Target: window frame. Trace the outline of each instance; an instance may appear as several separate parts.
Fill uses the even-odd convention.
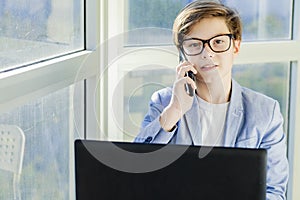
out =
[[[288,132],[289,136],[287,140],[288,144],[288,149],[289,165],[290,173],[288,187],[287,195],[287,199],[300,199],[300,191],[296,189],[300,186],[300,146],[294,144],[300,144],[300,135],[295,133],[300,133],[300,92],[299,94],[300,88],[300,69],[299,71],[300,63],[300,55],[299,53],[293,61],[292,59],[291,66],[290,89],[289,125],[288,128]],[[296,44],[295,49],[292,49],[293,52],[300,52],[300,0],[293,0],[293,11],[292,20],[293,24],[292,33],[292,39]]]

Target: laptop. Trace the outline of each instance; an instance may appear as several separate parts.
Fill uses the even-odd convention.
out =
[[[266,196],[266,171],[267,153],[265,149],[253,149],[221,147],[211,147],[175,145],[149,144],[83,140],[75,140],[75,164],[76,200],[164,200],[168,199],[177,200],[195,199],[216,200],[254,200],[265,200]]]

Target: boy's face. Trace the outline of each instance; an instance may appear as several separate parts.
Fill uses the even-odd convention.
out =
[[[240,41],[232,39],[234,40],[230,40],[230,47],[227,51],[220,53],[214,53],[206,42],[204,49],[201,54],[193,56],[187,56],[188,60],[193,64],[198,72],[196,78],[200,81],[205,81],[206,83],[213,82],[216,78],[229,79],[231,80],[231,72],[234,59],[239,52],[240,46]],[[207,40],[221,34],[230,34],[224,19],[215,17],[213,18],[206,18],[201,20],[196,24],[192,28],[189,34],[184,38],[198,38],[203,40]]]

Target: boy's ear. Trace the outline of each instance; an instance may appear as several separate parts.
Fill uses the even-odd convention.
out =
[[[241,40],[233,40],[234,44],[234,53],[237,55],[239,53],[241,44]]]

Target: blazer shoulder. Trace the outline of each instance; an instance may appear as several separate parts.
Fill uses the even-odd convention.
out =
[[[278,101],[274,99],[273,98],[262,93],[245,87],[241,87],[242,89],[242,96],[244,100],[252,102],[263,103],[268,103],[273,104]]]
[[[272,116],[277,103],[279,105],[278,101],[274,99],[273,98],[261,93],[245,87],[242,87],[242,98],[243,106],[245,110],[246,114],[248,112],[249,114],[254,112],[255,113],[259,115],[267,117],[268,116]]]
[[[153,93],[151,99],[151,103],[160,104],[164,105],[162,106],[167,106],[169,103],[171,99],[172,95],[172,89],[171,87],[168,87],[164,88]]]

